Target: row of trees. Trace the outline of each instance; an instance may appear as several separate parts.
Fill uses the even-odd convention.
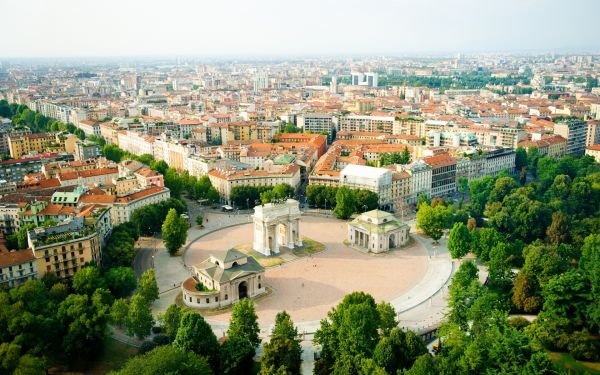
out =
[[[241,374],[252,373],[251,369],[255,368],[253,358],[260,343],[259,328],[253,302],[247,298],[236,303],[233,308],[226,340],[219,343],[210,326],[199,313],[172,304],[163,315],[159,316],[163,333],[155,337],[151,344],[145,346],[143,351],[150,350],[141,356],[132,359],[116,374],[160,374],[167,373],[190,374]],[[260,367],[260,374],[300,374],[301,354],[300,337],[289,315],[284,311],[277,314],[270,341],[264,344]]]
[[[537,180],[524,187],[510,176],[488,177],[470,182],[471,197],[467,209],[472,217],[466,226],[461,223],[454,224],[449,237],[448,248],[454,258],[460,258],[468,252],[474,253],[489,268],[488,287],[499,299],[507,311],[531,313],[539,313],[538,319],[527,332],[533,343],[554,350],[564,350],[581,359],[596,359],[600,348],[594,338],[598,333],[600,313],[591,301],[598,299],[597,276],[588,270],[600,267],[597,256],[600,252],[600,238],[597,234],[600,230],[600,167],[590,157],[553,159],[539,156],[534,148],[527,153],[520,151],[519,162],[522,168],[533,170]],[[520,268],[516,275],[513,268]]]
[[[117,145],[109,144],[105,144],[102,150],[103,155],[108,159],[118,163],[124,160],[136,160],[147,165],[152,169],[162,174],[164,178],[165,186],[169,188],[171,197],[175,198],[179,198],[183,192],[187,193],[188,197],[195,200],[200,199],[207,199],[211,202],[219,202],[219,195],[216,189],[212,185],[207,175],[199,178],[189,175],[188,171],[180,172],[173,168],[169,167],[165,161],[156,161],[152,155],[148,154],[139,155],[134,155],[121,149]]]
[[[282,183],[274,186],[253,186],[247,185],[235,186],[231,189],[230,198],[234,205],[239,208],[251,208],[258,204],[262,203],[265,204],[277,199],[284,199],[289,197],[293,197],[295,193],[293,187],[288,184]]]
[[[333,209],[334,215],[340,219],[348,219],[352,214],[377,209],[379,206],[379,199],[378,194],[364,189],[350,189],[346,187],[332,187],[320,185],[309,185],[306,190],[308,204],[313,207]]]
[[[390,165],[395,164],[409,164],[411,161],[411,156],[409,151],[407,147],[404,147],[402,153],[396,152],[388,153],[384,153],[380,156],[379,161],[380,166]]]

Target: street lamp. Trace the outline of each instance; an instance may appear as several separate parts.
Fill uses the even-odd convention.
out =
[[[155,256],[153,254],[152,256],[152,268],[154,268],[154,260]]]

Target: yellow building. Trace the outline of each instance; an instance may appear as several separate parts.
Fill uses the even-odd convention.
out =
[[[32,250],[36,259],[39,278],[43,277],[46,272],[53,272],[61,279],[70,278],[87,263],[94,263],[99,265],[101,261],[101,249],[100,240],[95,228],[86,226],[81,216],[65,221],[55,226],[45,228],[39,227],[28,232],[28,245]]]
[[[40,153],[49,152],[65,152],[65,139],[68,138],[56,133],[40,133],[38,134],[28,134],[15,137],[8,136],[9,151],[12,158],[20,158],[24,155],[34,152]]]

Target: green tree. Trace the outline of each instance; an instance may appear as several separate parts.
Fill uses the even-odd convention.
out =
[[[229,338],[220,346],[220,355],[219,372],[226,375],[240,375],[247,374],[249,369],[254,365],[253,358],[255,351],[255,347],[246,339],[234,336]]]
[[[468,253],[471,247],[471,236],[470,232],[466,226],[461,222],[455,223],[450,233],[448,240],[448,249],[451,255],[455,259],[461,258]]]
[[[366,210],[367,211],[373,210],[379,208],[379,198],[377,193],[364,189],[356,189],[351,191],[354,193],[356,203],[355,206],[358,211],[362,212]]]
[[[200,226],[201,227],[202,227],[204,220],[204,219],[202,215],[198,215],[196,218],[196,224]]]
[[[451,209],[443,205],[439,204],[433,207],[426,203],[422,203],[419,207],[417,214],[417,227],[421,229],[428,236],[437,242],[442,237],[443,231],[447,226],[451,213]]]
[[[162,228],[163,240],[170,254],[173,255],[178,251],[185,242],[187,238],[187,232],[188,226],[184,218],[183,218],[177,213],[175,209],[170,209],[163,223]]]
[[[57,313],[57,319],[64,332],[62,336],[62,348],[66,355],[82,358],[88,358],[99,349],[107,333],[107,324],[110,319],[110,306],[109,304],[111,297],[107,290],[100,289],[96,289],[92,296],[76,294],[71,294],[59,305]]]
[[[548,226],[546,233],[548,237],[555,245],[559,245],[562,243],[569,242],[570,238],[570,231],[569,218],[562,212],[559,211],[552,214],[552,220],[550,226]]]
[[[335,216],[339,219],[347,220],[356,210],[356,201],[354,195],[351,190],[343,186],[338,188],[336,195],[336,204],[335,208],[333,212]]]
[[[380,323],[380,328],[383,335],[388,335],[391,331],[393,329],[398,325],[396,318],[397,315],[395,310],[391,304],[386,302],[381,302],[377,305],[377,309],[379,313]]]
[[[173,342],[173,346],[185,351],[190,351],[202,356],[207,357],[211,367],[216,368],[219,360],[219,348],[217,339],[211,328],[201,315],[192,311],[186,311],[182,315],[176,337]]]
[[[165,334],[172,340],[174,340],[177,334],[183,312],[182,308],[175,304],[171,304],[167,309],[164,314],[160,314],[158,318],[163,328]]]
[[[138,283],[138,294],[142,296],[145,300],[148,305],[157,299],[159,295],[159,290],[157,284],[155,276],[154,269],[150,268],[143,273]]]
[[[126,299],[122,298],[114,301],[110,312],[111,322],[122,328],[126,326],[129,313],[129,305]]]
[[[341,303],[329,312],[327,319],[321,320],[321,325],[314,338],[315,343],[321,346],[321,355],[315,364],[315,373],[327,373],[336,367],[340,372],[345,366],[345,360],[352,362],[357,355],[371,356],[379,339],[378,330],[380,326],[380,319],[376,304],[372,296],[362,292],[355,292],[345,296]]]
[[[523,168],[528,166],[527,156],[527,152],[524,148],[520,146],[516,148],[515,153],[515,168],[517,171],[521,171],[522,169]]]
[[[423,354],[417,358],[411,368],[403,371],[401,375],[436,375],[440,373],[437,369],[432,357],[430,354]]]
[[[136,335],[139,339],[143,339],[150,334],[150,331],[154,323],[152,313],[144,296],[136,293],[132,298],[129,306],[127,319],[126,321],[127,331],[129,335]]]
[[[91,296],[98,288],[106,288],[106,283],[100,272],[96,267],[92,266],[88,266],[83,268],[77,272],[73,278],[73,288],[76,293],[82,294],[86,294]]]
[[[43,375],[47,374],[46,367],[46,361],[42,358],[36,357],[29,354],[25,354],[19,358],[18,364],[13,374],[16,375]]]
[[[115,297],[124,297],[129,295],[132,291],[136,289],[137,285],[137,280],[134,272],[132,268],[128,267],[116,267],[110,269],[106,272],[105,277],[106,283],[109,289]]]
[[[251,343],[254,348],[257,348],[260,343],[259,333],[260,331],[257,320],[257,316],[255,310],[252,300],[246,298],[239,301],[234,304],[229,327],[227,333],[228,337],[237,337],[242,338]]]
[[[213,373],[205,358],[196,355],[190,351],[169,345],[166,345],[158,347],[143,355],[134,357],[128,361],[124,367],[115,373],[117,375],[158,375],[167,374],[190,375],[212,375]]]
[[[301,341],[296,328],[287,312],[284,311],[277,314],[275,323],[270,342],[264,344],[263,349],[263,354],[261,358],[261,371],[265,372],[270,368],[274,368],[278,369],[282,367],[286,369],[287,374],[300,374],[301,356],[302,352]]]

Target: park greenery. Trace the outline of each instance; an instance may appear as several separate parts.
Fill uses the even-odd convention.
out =
[[[379,206],[379,201],[378,194],[364,189],[350,189],[346,187],[332,187],[321,185],[309,185],[306,190],[306,197],[308,204],[312,207],[329,209],[333,209],[334,214],[337,218],[344,219],[348,219],[352,214],[377,209]]]
[[[166,373],[181,374],[223,374],[227,375],[257,373],[264,375],[277,374],[300,374],[301,354],[300,337],[289,315],[284,311],[277,314],[276,321],[269,342],[265,343],[260,363],[256,365],[253,359],[260,343],[258,322],[253,302],[247,298],[234,303],[226,339],[218,340],[210,326],[200,314],[174,304],[170,306],[164,314],[159,315],[160,331],[144,348],[145,354],[132,359],[120,370],[115,374],[162,374]]]
[[[384,302],[376,304],[372,296],[363,292],[355,292],[348,295],[334,308],[328,313],[327,318],[322,320],[320,327],[315,334],[314,342],[319,345],[321,349],[319,357],[315,364],[314,374],[392,374],[401,373],[405,369],[410,369],[417,358],[428,353],[427,349],[423,341],[414,332],[402,330],[395,319],[396,314],[392,306]]]
[[[578,360],[599,360],[600,344],[597,339],[600,325],[600,310],[594,301],[600,300],[598,274],[600,266],[600,166],[590,157],[564,157],[558,160],[541,156],[534,147],[527,152],[518,149],[517,167],[529,174],[530,178],[514,177],[506,174],[474,180],[469,183],[469,200],[464,209],[468,215],[457,221],[456,213],[461,210],[448,202],[440,203],[421,201],[417,216],[418,226],[434,240],[438,240],[445,230],[451,229],[448,238],[448,249],[453,258],[461,258],[470,252],[488,267],[488,275],[485,291],[492,294],[498,305],[494,308],[503,314],[522,313],[537,314],[537,319],[523,331],[529,347],[539,350],[544,349],[568,353]],[[465,315],[461,321],[463,335],[471,330],[472,319]],[[506,339],[515,333],[497,325],[499,332],[507,332]],[[456,314],[467,314],[468,308],[456,309]],[[457,337],[454,333],[451,340]]]
[[[503,86],[528,85],[530,82],[530,76],[524,75],[510,75],[506,77],[494,77],[488,72],[465,72],[463,73],[457,73],[451,76],[445,76],[434,74],[430,76],[402,75],[396,75],[380,76],[380,85],[424,87],[434,88],[443,91],[450,89],[479,89],[484,88],[489,85],[494,86]]]

